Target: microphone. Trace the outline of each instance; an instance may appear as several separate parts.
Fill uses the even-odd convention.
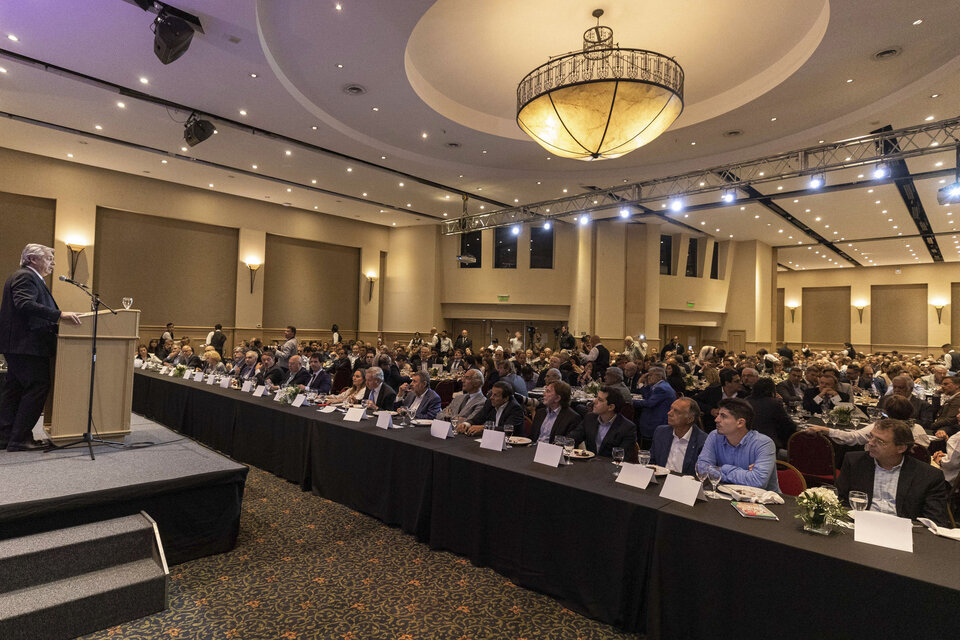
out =
[[[88,287],[82,283],[74,280],[63,275],[60,275],[58,279],[61,281],[67,282],[79,287],[85,289]]]

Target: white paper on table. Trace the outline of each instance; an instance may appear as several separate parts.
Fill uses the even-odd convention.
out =
[[[274,401],[277,402],[281,401],[283,393],[282,390],[279,389],[275,392]]]
[[[194,381],[198,382],[202,382],[203,378],[203,373],[202,371],[198,371],[194,373],[193,377]]]
[[[391,428],[393,425],[391,412],[387,411],[377,411],[377,418],[376,427],[386,430]]]
[[[502,452],[505,440],[505,432],[489,429],[485,429],[482,435],[480,448]]]
[[[170,377],[173,377],[176,371],[175,369],[170,369],[167,375]]]
[[[301,407],[306,399],[306,395],[301,393],[296,396],[294,400],[291,404],[291,406],[296,407]]]
[[[249,393],[253,387],[254,384],[252,380],[246,380],[243,384],[241,390],[245,393]]]
[[[359,422],[365,417],[365,411],[366,411],[364,407],[352,407],[348,409],[343,421]]]
[[[854,537],[856,541],[913,553],[913,542],[912,523],[910,519],[873,511],[860,511],[855,513]]]
[[[655,485],[657,482],[654,477],[654,470],[645,465],[627,463],[623,463],[615,482],[642,489],[644,489],[653,481]]]
[[[253,394],[254,397],[262,397],[264,393],[266,388],[265,385],[258,385],[254,391]]]
[[[226,389],[230,387],[231,382],[231,378],[227,376],[224,376],[221,380],[220,384],[219,386],[224,389]]]
[[[688,506],[693,506],[698,498],[706,501],[703,491],[702,484],[693,478],[685,476],[679,476],[671,474],[666,477],[664,485],[659,495],[664,498],[684,504]]]
[[[443,439],[453,436],[453,429],[451,423],[441,420],[434,419],[431,423],[431,435],[438,438]]]
[[[211,385],[215,384],[215,375],[211,374],[207,376],[206,384]]]
[[[148,367],[149,361],[147,360],[143,360],[145,361],[141,361],[141,363],[138,368],[142,369],[146,369]]]
[[[319,412],[328,414],[336,411],[336,406],[332,405],[328,405],[318,410]]]
[[[553,467],[558,467],[563,451],[563,447],[558,445],[547,442],[538,442],[535,454],[534,462]]]
[[[169,368],[165,365],[164,364],[159,372],[160,375],[167,375],[169,371]]]

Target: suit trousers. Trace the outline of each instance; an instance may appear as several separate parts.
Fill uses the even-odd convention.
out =
[[[0,399],[0,442],[5,441],[9,444],[18,444],[32,441],[32,430],[43,410],[50,387],[50,374],[51,358],[47,356],[38,356],[18,354],[5,354],[8,367],[3,393]]]

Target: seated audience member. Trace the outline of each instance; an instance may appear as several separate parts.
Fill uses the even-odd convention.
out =
[[[639,392],[643,399],[632,401],[634,407],[640,410],[639,417],[636,424],[639,437],[643,438],[646,442],[650,442],[657,427],[667,423],[667,414],[673,401],[677,398],[675,391],[665,379],[665,370],[661,367],[651,367],[641,379],[642,385]],[[625,401],[631,401],[629,395]]]
[[[889,395],[885,404],[884,413],[890,418],[903,421],[911,425],[911,429],[915,443],[928,447],[931,439],[922,426],[915,421],[914,410],[911,400],[901,395]],[[807,429],[811,431],[825,433],[830,439],[839,444],[851,446],[862,446],[868,442],[874,423],[870,423],[859,429],[853,430],[832,429],[825,426],[815,425],[808,425]]]
[[[463,358],[461,350],[455,348],[453,355],[448,365],[448,369],[451,373],[456,374],[467,368],[467,366]]]
[[[639,368],[636,362],[629,361],[624,364],[623,371],[623,383],[629,390],[631,394],[638,393],[640,378]]]
[[[532,366],[528,364],[524,364],[518,373],[525,383],[526,389],[526,395],[537,386],[537,375]]]
[[[841,503],[846,504],[850,490],[864,491],[868,497],[868,509],[913,519],[925,516],[939,525],[950,526],[947,510],[947,501],[950,489],[941,471],[905,453],[914,445],[910,427],[903,421],[886,418],[874,424],[865,452],[854,452],[846,454],[837,482],[838,491]]]
[[[527,388],[526,383],[522,377],[517,374],[514,363],[509,360],[502,360],[497,364],[498,380],[509,383],[515,392],[525,397],[527,396]]]
[[[811,388],[804,391],[803,408],[812,413],[820,413],[826,410],[832,410],[839,402],[850,402],[850,396],[838,391],[838,382],[835,376],[824,373],[819,378],[819,384],[817,388]]]
[[[938,389],[944,377],[948,376],[948,367],[941,365],[934,365],[930,367],[930,372],[928,375],[922,376],[918,382],[927,390],[934,390]]]
[[[181,355],[180,354],[180,347],[178,344],[174,343],[170,348],[163,360],[163,363],[167,365],[174,366],[180,364]]]
[[[925,400],[913,395],[914,386],[912,378],[908,375],[899,375],[891,381],[891,394],[881,397],[877,407],[886,412],[888,404],[893,397],[902,397],[910,403],[912,410],[911,414],[905,418],[897,419],[910,419],[918,423],[923,427],[930,427],[934,420],[935,409]]]
[[[346,402],[351,404],[355,404],[361,402],[366,394],[367,390],[365,379],[365,370],[361,369],[353,372],[350,386],[344,389],[338,394],[327,399],[327,402],[331,404]]]
[[[558,379],[550,382],[544,387],[543,406],[535,413],[532,424],[531,439],[538,440],[545,437],[552,443],[557,436],[565,436],[578,427],[581,422],[581,416],[570,407],[571,387],[564,382]]]
[[[960,376],[944,377],[941,384],[940,408],[931,426],[938,437],[946,439],[960,430],[957,415],[960,408]]]
[[[216,374],[223,374],[226,370],[219,353],[215,350],[211,348],[206,351],[203,356],[204,365],[203,370],[205,375]]]
[[[155,354],[149,353],[147,345],[139,344],[137,355],[135,358],[135,366],[142,367],[144,362],[160,363],[161,361]]]
[[[944,475],[945,479],[949,484],[953,485],[960,471],[960,430],[947,440],[946,447],[946,451],[938,451],[933,454],[932,460],[939,465]],[[960,421],[960,412],[957,417]]]
[[[302,367],[302,359],[300,355],[295,354],[288,357],[288,373],[283,378],[281,386],[288,386],[293,385],[302,386],[306,384],[310,377],[309,373]]]
[[[422,371],[415,371],[412,375],[411,383],[403,383],[399,388],[394,408],[403,413],[409,414],[413,419],[434,419],[441,410],[441,400],[438,394],[430,388],[430,380],[429,373]]]
[[[624,448],[626,462],[637,462],[637,426],[621,414],[624,400],[620,393],[614,389],[604,386],[599,390],[591,410],[576,427],[569,432],[568,437],[572,437],[577,442],[583,441],[586,449],[601,457],[612,457],[612,449],[616,447]]]
[[[805,390],[813,388],[819,388],[819,379],[821,371],[821,367],[817,364],[813,364],[808,366],[804,372],[804,379],[801,383],[801,387]]]
[[[175,346],[173,339],[168,339],[160,343],[156,351],[156,355],[160,360],[165,362],[168,357],[173,353]]]
[[[370,366],[365,372],[366,393],[364,394],[363,399],[368,409],[375,410],[392,410],[396,399],[396,391],[388,385],[384,383],[384,374],[383,369],[377,366]]]
[[[471,368],[464,372],[461,379],[462,385],[462,393],[454,397],[448,405],[438,416],[442,419],[450,419],[458,417],[467,422],[474,422],[475,417],[483,407],[486,400],[481,390],[484,382],[483,374],[479,369]]]
[[[678,365],[673,362],[669,362],[665,364],[665,380],[673,389],[677,397],[683,396],[686,391],[686,384],[684,378],[684,370]]]
[[[255,351],[251,350],[246,352],[243,364],[234,368],[234,375],[240,383],[250,380],[254,380],[258,371],[258,359]]]
[[[699,460],[721,468],[722,482],[756,487],[779,492],[779,486],[776,471],[776,446],[770,438],[752,429],[753,411],[748,401],[737,398],[728,398],[720,401],[716,422],[716,429],[709,433],[702,450]]]
[[[701,409],[704,425],[704,430],[709,433],[715,428],[715,418],[719,411],[719,404],[722,400],[730,398],[741,398],[746,395],[740,382],[740,376],[734,369],[726,368],[719,371],[720,384],[716,386],[707,388],[695,397]]]
[[[494,424],[494,429],[502,431],[505,424],[513,425],[515,433],[521,433],[525,418],[523,409],[515,399],[513,387],[507,382],[499,381],[494,383],[489,393],[489,398],[481,409],[476,415],[473,422],[461,424],[459,430],[470,435],[480,434],[486,422],[491,420]]]
[[[275,363],[273,352],[265,351],[261,357],[261,367],[259,371],[256,375],[255,380],[257,385],[266,385],[268,381],[272,386],[279,386],[283,379],[283,372]]]
[[[682,397],[673,402],[667,415],[667,424],[659,426],[654,433],[652,446],[650,451],[652,463],[684,475],[694,475],[696,463],[707,437],[706,433],[699,428],[700,416],[699,406],[692,398]]]
[[[184,364],[188,370],[198,370],[203,368],[203,363],[200,357],[194,354],[192,347],[188,344],[181,346],[180,351],[178,364]]]
[[[804,390],[801,385],[803,374],[799,367],[793,367],[788,374],[787,379],[776,385],[776,392],[785,403],[798,403],[802,402]]]
[[[759,378],[753,386],[752,394],[747,398],[754,412],[753,429],[771,438],[775,443],[778,449],[784,449],[789,438],[796,430],[796,425],[786,412],[780,399],[774,396],[774,381],[769,378]]]
[[[594,362],[584,362],[581,373],[577,376],[577,382],[576,386],[584,387],[594,381]]]
[[[744,396],[748,396],[752,391],[753,386],[759,378],[759,373],[755,368],[749,367],[745,367],[740,371],[741,380],[741,384],[744,390]]]
[[[617,366],[609,366],[604,374],[604,385],[615,389],[619,392],[626,402],[632,402],[632,394],[629,388],[623,383],[623,370]]]
[[[320,394],[328,394],[332,386],[332,379],[329,373],[322,368],[322,363],[319,355],[315,352],[309,357],[309,370],[307,374],[307,379],[302,383],[304,390],[312,390]]]
[[[888,386],[886,381],[880,377],[876,377],[874,368],[869,364],[864,364],[861,369],[860,380],[868,386],[864,387],[868,392],[872,392],[878,396],[884,396],[888,391]]]
[[[392,358],[386,353],[377,356],[377,365],[384,371],[384,382],[394,389],[398,389],[400,385],[404,382],[398,366],[394,364]]]

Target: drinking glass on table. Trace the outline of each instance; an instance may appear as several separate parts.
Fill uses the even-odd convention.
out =
[[[487,430],[494,430],[495,428],[495,421],[491,420],[487,420],[484,424],[484,429]]]
[[[613,474],[614,476],[618,476],[622,468],[622,464],[624,460],[625,452],[623,448],[619,447],[614,447],[612,450],[612,454],[613,462],[617,467]]]
[[[576,444],[572,438],[568,437],[562,437],[558,436],[555,440],[556,443],[562,445],[564,460],[563,465],[573,465],[570,461],[570,457]]]
[[[131,297],[123,297],[122,300],[122,304],[124,308],[125,309],[129,310],[131,307],[133,303],[133,298]]]
[[[698,460],[695,466],[695,475],[698,480],[702,485],[707,479],[708,475],[708,471],[711,466],[707,461]]]
[[[514,428],[513,424],[504,424],[503,430],[505,435],[504,442],[504,449],[509,449],[513,447],[510,444],[510,440],[513,434]]]
[[[717,492],[717,487],[722,478],[722,472],[719,467],[711,465],[707,470],[707,477],[713,487],[712,491],[706,492],[705,495],[710,498],[719,499],[723,498],[723,496]]]
[[[852,509],[857,512],[866,510],[868,502],[868,497],[866,493],[861,491],[850,491],[848,495],[848,500]]]
[[[646,450],[640,450],[638,453],[638,464],[645,466],[650,463],[651,456],[650,451]]]

